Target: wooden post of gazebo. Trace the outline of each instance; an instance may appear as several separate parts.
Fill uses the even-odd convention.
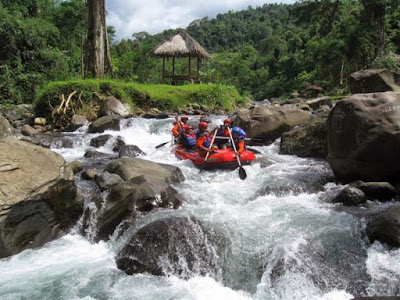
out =
[[[179,30],[174,36],[160,44],[151,51],[150,54],[156,56],[163,58],[163,63],[162,78],[163,82],[166,78],[171,78],[171,82],[175,83],[179,81],[187,80],[193,82],[195,81],[198,82],[200,81],[200,64],[201,60],[206,59],[210,59],[211,55],[195,40],[184,30]],[[175,58],[182,58],[184,57],[188,57],[188,71],[187,75],[175,75]],[[168,73],[165,69],[166,65],[165,62],[165,58],[170,58],[168,57],[172,57],[172,74],[168,74]],[[197,57],[197,71],[195,75],[191,75],[191,58]]]

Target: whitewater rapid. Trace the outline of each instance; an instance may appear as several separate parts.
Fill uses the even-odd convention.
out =
[[[323,161],[280,155],[278,141],[271,146],[258,147],[257,164],[245,167],[248,176],[246,180],[240,180],[237,171],[213,171],[200,173],[189,161],[179,161],[171,152],[169,144],[157,150],[154,146],[171,140],[170,132],[172,119],[160,120],[134,118],[123,120],[121,131],[105,131],[114,138],[96,151],[112,153],[112,142],[119,136],[128,144],[135,144],[146,153],[142,158],[178,166],[185,176],[185,181],[174,186],[185,200],[181,208],[174,210],[161,209],[143,217],[128,231],[132,232],[154,220],[170,215],[194,216],[218,237],[213,244],[220,256],[218,270],[205,276],[191,274],[191,279],[182,279],[175,276],[161,277],[145,274],[129,276],[117,269],[114,257],[122,245],[123,237],[105,242],[94,243],[74,232],[39,249],[27,250],[17,255],[0,260],[0,299],[206,299],[261,299],[282,300],[305,299],[348,300],[363,290],[368,295],[400,295],[400,251],[389,249],[377,242],[370,246],[363,233],[363,222],[333,205],[323,201],[325,195],[339,186],[333,182],[333,175],[327,163]],[[100,134],[86,134],[86,127],[65,136],[74,143],[74,148],[63,148],[55,142],[51,148],[62,155],[67,161],[80,160],[85,163],[90,162],[82,156],[90,146],[90,139]],[[223,115],[211,118],[215,124],[222,123]]]

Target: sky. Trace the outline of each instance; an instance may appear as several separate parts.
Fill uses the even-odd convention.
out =
[[[294,0],[201,0],[197,1],[179,0],[106,0],[107,18],[107,26],[114,26],[118,40],[132,38],[132,34],[138,32],[145,31],[151,34],[159,33],[166,29],[185,28],[194,20],[206,17],[213,18],[220,13],[225,13],[231,10],[236,11],[245,9],[249,6],[255,7],[260,6],[266,3],[285,3],[287,4],[295,2]]]

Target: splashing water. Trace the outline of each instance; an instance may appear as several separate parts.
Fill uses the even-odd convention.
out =
[[[0,260],[0,299],[231,299],[305,299],[344,300],[359,295],[374,295],[378,293],[389,295],[399,295],[400,269],[400,251],[387,249],[378,243],[368,247],[364,241],[360,221],[349,214],[333,210],[333,205],[320,201],[326,191],[336,185],[328,182],[334,177],[326,162],[278,154],[279,144],[256,148],[261,152],[255,165],[245,167],[248,176],[246,180],[239,180],[238,171],[220,171],[200,172],[190,161],[179,161],[171,152],[170,143],[156,150],[155,146],[171,140],[170,130],[173,120],[150,120],[133,118],[122,121],[120,131],[105,131],[114,137],[104,146],[95,150],[106,153],[113,154],[112,145],[119,135],[126,144],[134,144],[146,153],[142,158],[178,166],[187,180],[174,186],[186,201],[179,210],[158,210],[140,219],[128,232],[133,232],[150,222],[169,215],[195,216],[207,230],[213,233],[209,243],[216,249],[219,256],[219,276],[194,274],[190,279],[183,279],[176,276],[160,277],[144,274],[129,276],[117,269],[114,257],[123,244],[124,238],[113,238],[108,242],[92,243],[78,234],[68,235],[39,249],[25,251],[12,257]],[[91,160],[82,158],[85,151],[95,149],[90,146],[90,139],[102,134],[87,134],[82,129],[68,136],[74,144],[74,148],[63,148],[53,143],[53,150],[64,156],[68,162],[77,159],[86,163]],[[223,116],[213,118],[215,125],[223,121]],[[77,182],[82,189],[86,183]]]

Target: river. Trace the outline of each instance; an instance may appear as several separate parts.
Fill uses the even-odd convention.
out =
[[[170,131],[172,119],[162,120],[133,118],[124,120],[119,132],[106,131],[115,137],[121,136],[127,144],[134,144],[147,153],[142,158],[178,166],[187,180],[174,186],[186,199],[181,208],[174,210],[161,209],[142,217],[133,228],[129,228],[130,233],[156,219],[169,215],[181,215],[194,216],[221,238],[217,241],[210,241],[218,254],[218,266],[204,277],[192,272],[187,274],[190,279],[181,279],[172,273],[165,278],[144,274],[129,276],[116,268],[115,257],[122,244],[123,238],[113,238],[107,242],[92,243],[90,231],[95,229],[95,221],[85,237],[78,234],[79,222],[69,235],[47,244],[39,249],[27,250],[17,255],[0,260],[0,299],[191,299],[254,299],[279,300],[307,299],[346,300],[361,295],[400,295],[400,250],[392,250],[377,242],[370,245],[365,237],[363,220],[324,201],[328,193],[338,188],[328,164],[324,161],[280,155],[278,141],[269,146],[255,148],[261,152],[255,165],[245,167],[248,177],[243,181],[239,179],[238,171],[204,171],[200,173],[189,161],[179,161],[171,152],[169,145],[156,150],[155,145],[171,140]],[[52,146],[53,150],[61,154],[68,162],[78,159],[85,163],[91,163],[83,157],[91,138],[100,134],[86,134],[84,128],[66,136],[73,140],[74,148],[61,148],[56,142]],[[112,153],[111,145],[107,144],[98,151]],[[211,119],[217,124],[222,122],[223,116],[216,116]],[[77,177],[78,184],[84,189],[86,183]]]

